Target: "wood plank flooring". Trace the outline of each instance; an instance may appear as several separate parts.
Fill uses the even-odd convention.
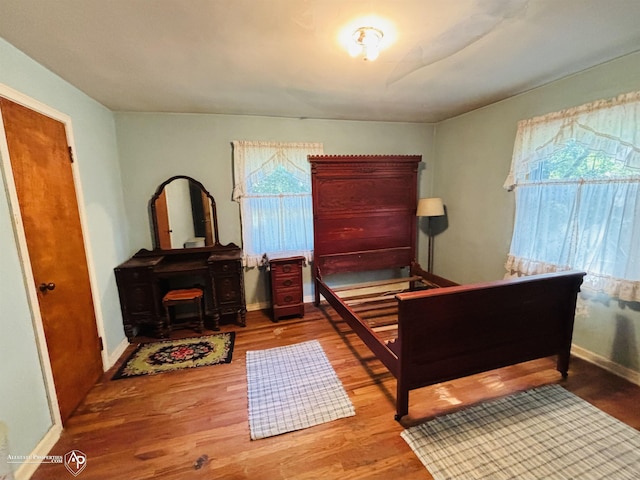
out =
[[[146,377],[110,380],[118,365],[105,374],[73,416],[50,454],[63,455],[75,448],[87,455],[87,468],[76,478],[89,479],[250,479],[254,480],[303,479],[428,479],[432,478],[400,436],[404,426],[394,420],[395,380],[329,307],[307,305],[304,319],[284,319],[274,324],[265,312],[248,312],[246,328],[223,324],[222,331],[237,331],[233,361],[229,364],[189,369]],[[245,351],[287,345],[312,339],[319,340],[355,407],[357,415],[307,429],[257,441],[250,441],[247,414]],[[542,359],[414,391],[410,395],[410,415],[403,420],[405,427],[475,403],[545,384],[557,383],[640,431],[640,388],[583,361],[573,358],[568,380],[563,381],[555,369],[554,359]],[[62,465],[44,464],[34,473],[33,480],[73,479]],[[196,335],[189,330],[179,330],[172,333],[172,338]]]

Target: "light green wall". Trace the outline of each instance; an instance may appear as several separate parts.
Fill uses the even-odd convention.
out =
[[[108,353],[112,351],[125,339],[113,271],[113,266],[124,260],[129,252],[127,231],[119,168],[113,115],[110,111],[41,66],[0,38],[0,83],[70,116],[76,144],[75,157],[80,176],[88,227],[88,239],[99,298],[96,302],[105,327],[105,342]],[[29,455],[52,425],[41,368],[35,342],[35,334],[16,242],[3,175],[0,199],[0,355],[0,420],[8,424],[10,452],[17,455]]]
[[[436,237],[434,272],[462,283],[500,279],[504,274],[504,264],[511,240],[515,207],[515,196],[501,188],[509,170],[518,121],[551,112],[632,91],[640,90],[640,53],[635,53],[512,98],[438,124],[435,137],[436,151],[434,194],[442,197],[447,206],[449,229]],[[609,299],[585,302],[586,309],[577,314],[574,336],[575,343],[591,352],[636,371],[640,371],[640,320],[639,305],[619,305],[617,301]]]
[[[421,192],[428,192],[432,166],[433,126],[424,124],[316,120],[277,118],[252,116],[116,113],[116,124],[125,199],[128,216],[131,254],[141,248],[153,248],[148,209],[149,201],[158,185],[173,175],[184,174],[199,180],[215,198],[218,211],[220,239],[223,244],[231,242],[242,245],[238,204],[231,200],[233,182],[231,141],[236,140],[254,140],[292,142],[323,142],[325,154],[422,154],[423,164],[420,172]],[[250,269],[245,274],[247,305],[266,304],[268,297],[266,291],[267,283],[262,270]],[[305,295],[311,295],[310,269],[306,268],[305,275]]]

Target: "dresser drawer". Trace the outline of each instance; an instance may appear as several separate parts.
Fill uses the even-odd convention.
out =
[[[220,305],[231,304],[237,304],[241,298],[241,284],[238,278],[234,276],[219,276],[214,278],[214,288],[217,300]]]
[[[221,274],[237,272],[241,270],[241,264],[240,260],[225,260],[221,261],[215,261],[211,263],[211,270],[215,273]]]

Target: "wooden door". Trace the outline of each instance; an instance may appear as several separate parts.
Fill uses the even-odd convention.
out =
[[[64,124],[1,97],[0,103],[13,175],[34,279],[61,417],[66,421],[102,373],[101,348],[97,328],[71,163]]]

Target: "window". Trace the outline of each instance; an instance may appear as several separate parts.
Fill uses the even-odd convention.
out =
[[[258,266],[262,261],[264,254],[291,255],[303,255],[308,261],[312,261],[313,233],[310,166],[307,159],[307,155],[318,155],[323,153],[323,145],[318,143],[287,143],[234,141],[234,176],[235,182],[233,199],[240,204],[244,258],[245,266]]]
[[[508,277],[570,269],[586,270],[585,287],[627,301],[640,301],[640,91],[611,99],[519,122],[511,170],[504,187],[516,192],[516,216],[511,246],[506,265]]]

